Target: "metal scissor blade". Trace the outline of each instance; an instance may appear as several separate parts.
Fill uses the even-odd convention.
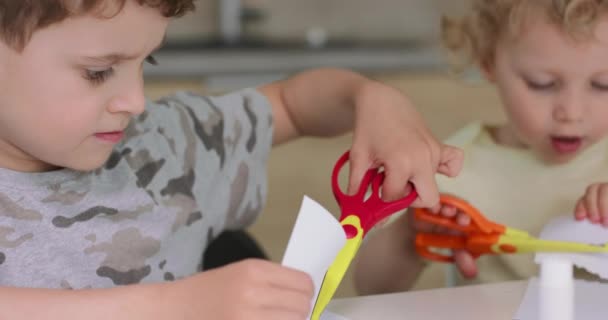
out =
[[[336,257],[336,258],[328,270],[322,284],[312,313],[311,320],[318,320],[335,293],[358,250],[362,242],[362,232],[359,232],[358,235],[348,240]]]

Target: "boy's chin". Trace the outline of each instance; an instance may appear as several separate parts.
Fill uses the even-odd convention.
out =
[[[110,154],[106,155],[108,156],[102,157],[93,157],[72,162],[66,164],[64,167],[76,171],[85,172],[94,171],[103,167],[104,167],[109,160]]]
[[[64,167],[64,168],[80,172],[87,172],[94,171],[102,167],[103,167],[103,163],[98,165],[96,164],[85,164],[69,165]]]

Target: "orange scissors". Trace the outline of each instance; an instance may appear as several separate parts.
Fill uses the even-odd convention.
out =
[[[381,199],[381,188],[385,175],[378,168],[370,169],[364,175],[356,195],[347,195],[342,191],[338,182],[339,173],[349,159],[349,152],[345,152],[337,161],[332,172],[332,190],[341,210],[340,222],[346,235],[347,241],[328,270],[323,282],[310,319],[317,320],[333,296],[342,279],[360,246],[364,237],[378,222],[389,216],[410,206],[418,195],[414,189],[406,196],[398,200],[386,202]],[[371,186],[371,192],[368,197],[368,190]]]
[[[441,204],[449,205],[466,214],[472,218],[470,224],[465,226],[458,224],[455,218],[444,217],[431,212],[427,209],[419,208],[414,210],[415,219],[446,227],[451,230],[460,231],[460,235],[451,235],[431,233],[417,233],[415,241],[416,250],[419,255],[428,259],[440,262],[454,262],[454,257],[449,253],[443,254],[431,249],[467,250],[475,259],[485,254],[505,254],[539,252],[579,252],[602,253],[608,252],[608,245],[596,245],[574,242],[544,240],[533,237],[524,231],[512,228],[490,221],[476,208],[465,201],[456,197],[448,195],[441,195],[440,200]]]

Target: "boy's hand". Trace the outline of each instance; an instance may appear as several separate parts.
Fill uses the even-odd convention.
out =
[[[608,227],[608,183],[596,183],[587,187],[585,194],[579,199],[575,207],[575,219],[580,220],[589,219],[593,224],[601,223],[603,226]]]
[[[348,193],[355,193],[364,174],[369,168],[383,166],[386,174],[382,190],[383,200],[394,200],[404,196],[410,192],[408,181],[414,185],[419,195],[413,206],[420,207],[431,207],[438,204],[439,195],[434,175],[440,173],[451,177],[457,175],[462,167],[463,157],[461,150],[441,143],[430,133],[423,120],[407,98],[402,93],[395,89],[377,82],[369,82],[360,88],[354,100],[356,114],[353,143],[351,150],[351,160]]]
[[[227,320],[240,319],[278,320],[291,319],[297,320],[306,319],[311,306],[311,301],[314,292],[312,279],[305,273],[262,260],[247,260],[202,273],[192,277],[181,280],[174,291],[176,300],[182,303],[178,310],[182,314],[173,318],[178,319],[223,319]]]
[[[453,254],[455,261],[455,263],[462,275],[466,278],[474,278],[477,274],[477,267],[474,259],[466,250],[454,250]],[[435,225],[424,221],[419,221],[415,219],[413,213],[408,213],[409,219],[408,225],[410,225],[413,233],[417,233],[421,232],[426,233],[441,233],[453,235],[457,235],[460,233],[455,230],[450,230],[442,226]],[[446,205],[437,205],[431,209],[431,211],[444,217],[453,218],[455,217],[458,224],[465,226],[470,223],[470,217],[452,206]]]

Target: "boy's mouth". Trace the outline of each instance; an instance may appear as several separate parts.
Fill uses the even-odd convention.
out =
[[[116,143],[123,139],[124,133],[123,131],[114,131],[112,132],[103,132],[97,133],[96,132],[95,137],[99,139],[107,142]]]
[[[567,136],[551,136],[551,144],[555,152],[562,154],[571,154],[579,151],[582,146],[583,142],[583,137]]]

